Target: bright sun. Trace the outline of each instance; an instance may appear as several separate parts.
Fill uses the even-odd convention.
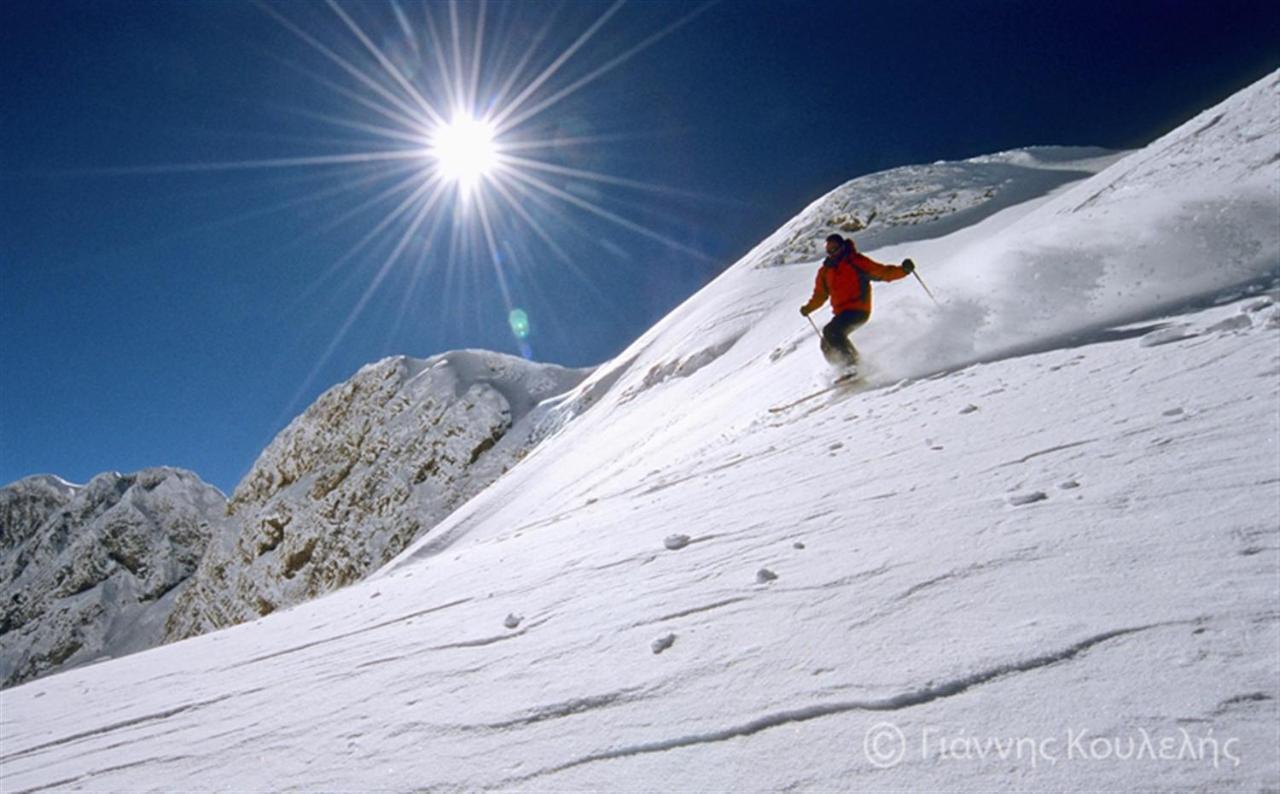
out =
[[[497,152],[494,141],[494,131],[491,125],[467,115],[457,115],[449,125],[438,127],[433,138],[430,153],[443,177],[465,189],[469,189],[483,177],[491,173],[497,163]]]
[[[333,0],[323,3],[350,35],[328,44],[285,14],[283,0],[264,0],[255,5],[324,58],[331,72],[298,69],[354,103],[348,116],[298,111],[333,124],[342,132],[339,151],[287,157],[142,168],[139,173],[274,168],[315,168],[344,177],[332,187],[267,209],[272,212],[348,191],[361,200],[317,231],[328,232],[356,219],[376,221],[315,282],[319,286],[349,263],[369,259],[373,276],[293,401],[300,400],[399,263],[410,268],[408,291],[395,327],[397,334],[420,278],[442,267],[444,286],[471,283],[457,277],[463,267],[491,267],[520,353],[530,359],[533,328],[526,310],[516,305],[519,268],[545,259],[543,247],[580,278],[587,278],[560,240],[604,245],[594,227],[577,223],[578,212],[594,216],[591,223],[608,223],[709,263],[714,261],[700,250],[633,219],[632,206],[648,215],[660,207],[590,189],[597,185],[667,196],[692,196],[657,184],[573,166],[563,158],[605,141],[635,137],[627,130],[593,132],[594,123],[576,117],[590,105],[584,99],[570,124],[553,123],[548,112],[715,6],[718,0],[703,0],[691,11],[615,54],[619,40],[599,44],[599,63],[593,65],[578,53],[622,10],[626,0],[581,4],[582,20],[538,4],[393,2],[380,4]],[[486,21],[491,4],[513,38],[493,34],[499,24]],[[351,149],[362,140],[350,131],[372,134],[367,148]],[[529,8],[528,16],[507,14],[517,8]],[[582,130],[581,134],[561,135],[560,129]],[[507,64],[527,44],[514,67]],[[540,27],[531,39],[522,32]]]

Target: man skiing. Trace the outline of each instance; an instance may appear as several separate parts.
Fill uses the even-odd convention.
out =
[[[816,276],[813,294],[809,301],[800,308],[801,314],[807,316],[822,306],[830,297],[834,317],[822,330],[824,355],[834,364],[838,361],[849,366],[856,366],[859,355],[847,335],[867,321],[871,312],[871,281],[892,281],[904,278],[914,271],[915,266],[911,259],[905,259],[901,266],[881,264],[858,252],[852,239],[846,239],[837,234],[831,234],[826,239],[826,257]]]

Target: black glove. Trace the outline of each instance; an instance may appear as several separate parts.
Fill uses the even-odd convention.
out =
[[[915,263],[909,258],[905,258],[902,264],[902,267],[908,275],[914,272],[915,268]]]
[[[807,305],[802,305],[800,308],[800,312],[803,316],[807,317],[810,313]]]

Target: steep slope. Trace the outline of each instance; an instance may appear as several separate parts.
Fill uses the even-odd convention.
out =
[[[835,228],[863,227],[853,235],[861,248],[889,262],[908,253],[923,263],[927,277],[946,267],[933,261],[949,250],[957,237],[982,239],[1008,227],[1058,192],[1116,163],[1124,155],[1093,148],[1037,147],[954,163],[908,166],[851,180],[818,200],[762,242],[699,293],[671,312],[613,360],[602,365],[550,414],[538,432],[549,435],[595,405],[612,406],[596,413],[604,427],[620,416],[612,409],[631,403],[647,392],[665,393],[664,384],[683,384],[673,401],[691,411],[689,429],[697,427],[696,410],[706,402],[720,407],[719,420],[732,423],[737,412],[730,408],[750,392],[753,401],[784,402],[821,384],[825,375],[821,362],[795,352],[814,345],[814,331],[795,311],[808,298],[825,236]],[[877,312],[876,321],[857,334],[865,362],[878,369],[888,362],[876,350],[886,346],[875,331],[902,310],[912,322],[927,305],[914,286],[878,286],[876,304],[893,308]],[[892,324],[894,334],[907,336],[914,344],[953,355],[955,341],[946,335],[928,338],[920,326],[899,321]],[[972,309],[962,305],[942,309],[943,318],[968,317]],[[579,424],[582,438],[599,430],[590,422]],[[634,419],[642,423],[650,418],[638,404]],[[875,250],[885,239],[897,242],[897,248]],[[881,383],[893,376],[880,371],[871,378]]]
[[[775,257],[802,240],[776,234],[530,424],[537,448],[368,580],[281,613],[149,652],[132,664],[105,663],[0,693],[5,743],[0,772],[14,791],[54,785],[140,790],[177,788],[687,790],[1266,788],[1280,778],[1274,732],[1280,700],[1276,568],[1280,560],[1280,306],[1257,282],[1277,276],[1276,199],[1240,191],[1271,213],[1239,228],[1250,252],[1188,291],[1178,281],[1202,251],[1173,249],[1140,274],[1141,240],[1153,217],[1183,218],[1179,232],[1218,242],[1219,219],[1178,209],[1223,187],[1208,177],[1237,151],[1202,145],[1173,189],[1149,177],[1161,162],[1125,178],[1124,160],[1070,166],[1099,175],[968,216],[970,224],[936,237],[931,222],[871,254],[886,262],[910,252],[947,303],[935,309],[910,281],[878,287],[876,317],[857,339],[872,370],[866,384],[775,414],[767,410],[826,381],[811,330],[797,314],[817,263]],[[1221,129],[1267,128],[1275,117],[1274,76],[1239,95]],[[1053,207],[1095,179],[1126,199],[1082,223]],[[1071,261],[1035,257],[1052,238],[1087,261],[1102,249],[1098,230],[1116,258],[1075,280]],[[1079,300],[1022,327],[1001,324],[1000,308],[1073,297]],[[984,246],[1033,263],[1040,277],[997,278]],[[1171,311],[1151,286],[1192,297]],[[1276,179],[1275,157],[1255,178]],[[900,214],[878,201],[878,218]]]
[[[573,415],[611,395],[629,401],[677,369],[719,360],[698,378],[713,386],[682,395],[681,401],[736,400],[746,392],[780,402],[814,388],[822,378],[807,356],[800,362],[792,352],[812,345],[813,331],[795,312],[809,294],[823,239],[831,230],[863,227],[851,235],[879,261],[895,263],[910,255],[933,290],[947,299],[938,307],[911,281],[876,287],[876,318],[856,336],[875,383],[892,383],[1006,355],[1070,343],[1104,328],[1173,309],[1196,297],[1261,284],[1273,277],[1280,251],[1280,225],[1274,222],[1280,187],[1278,75],[1272,74],[1136,152],[1120,155],[1096,149],[1033,148],[949,163],[907,167],[855,179],[816,201],[588,379],[563,409]],[[767,345],[770,368],[754,366],[753,358]],[[739,370],[745,375],[722,388],[724,373]]]
[[[691,457],[647,455],[652,471],[574,486],[535,478],[480,496],[493,517],[448,550],[274,616],[148,652],[130,663],[98,665],[0,693],[7,721],[0,771],[13,792],[57,783],[115,790],[300,789],[747,790],[1266,787],[1280,774],[1273,738],[1276,710],[1277,422],[1277,308],[1265,297],[1181,317],[1185,338],[1165,344],[1147,328],[1128,329],[1121,339],[968,368],[953,375],[843,396],[780,418],[755,412],[750,432],[705,440]],[[1017,756],[983,760],[955,742],[1031,738]],[[1107,748],[1145,737],[1158,749],[1175,742],[1170,758],[1116,759]],[[901,759],[891,741],[869,758],[863,742],[876,729],[908,741]],[[684,548],[666,548],[668,535],[688,535]],[[1186,730],[1195,754],[1177,757]]]
[[[576,385],[587,372],[535,364],[495,353],[456,351],[420,361],[399,356],[365,367],[349,381],[328,391],[272,441],[231,497],[228,513],[237,530],[207,553],[190,588],[180,597],[168,624],[168,639],[179,639],[267,614],[356,581],[377,568],[491,482],[527,453],[530,429],[542,412],[537,404]]]
[[[173,469],[148,469],[129,475],[101,474],[85,486],[75,486],[48,475],[28,478],[0,488],[0,647],[0,685],[11,685],[57,669],[158,645],[166,618],[212,538],[222,531],[226,497],[192,473]]]

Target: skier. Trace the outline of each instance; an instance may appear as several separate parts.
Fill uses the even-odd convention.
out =
[[[878,263],[857,251],[853,240],[844,238],[837,234],[831,234],[826,239],[826,257],[816,276],[813,296],[800,309],[801,314],[807,317],[831,299],[834,317],[822,330],[822,346],[824,355],[834,364],[839,362],[851,367],[856,366],[859,356],[848,335],[867,321],[871,312],[871,280],[892,281],[904,278],[914,271],[915,265],[909,257],[899,266]]]

